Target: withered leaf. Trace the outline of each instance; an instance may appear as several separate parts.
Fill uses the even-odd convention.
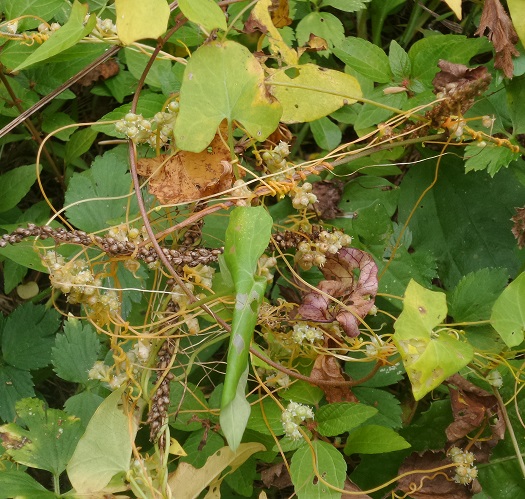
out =
[[[280,490],[292,486],[292,482],[288,470],[283,462],[280,462],[268,468],[261,470],[261,479],[267,488],[274,487]]]
[[[462,64],[455,63],[445,60],[439,60],[438,65],[441,71],[437,73],[432,82],[436,93],[439,92],[450,93],[455,92],[463,86],[469,83],[486,77],[489,74],[487,68],[483,66],[479,66],[475,68],[469,68]]]
[[[106,61],[96,66],[83,77],[77,81],[77,85],[82,87],[86,87],[91,85],[99,80],[105,80],[114,76],[118,74],[120,69],[118,62],[114,59],[111,58]]]
[[[289,5],[288,0],[272,0],[269,10],[271,17],[272,21],[276,28],[281,28],[292,24],[292,20],[289,16]]]
[[[341,499],[372,499],[370,495],[364,494],[355,494],[356,492],[360,492],[363,490],[350,480],[346,479],[344,486],[344,490],[353,493],[351,494],[342,494]]]
[[[519,39],[511,20],[499,0],[485,0],[479,26],[475,34],[482,37],[488,30],[487,38],[493,43],[496,52],[495,59],[495,67],[502,70],[507,78],[512,78],[514,67],[512,57],[520,55],[518,51],[515,47]]]
[[[200,153],[194,153],[186,151],[181,151],[174,155],[165,154],[154,158],[142,158],[137,163],[137,171],[141,176],[149,177],[148,189],[151,194],[157,197],[161,204],[174,204],[183,202],[194,201],[218,193],[231,187],[233,179],[232,167],[229,162],[230,150],[217,134],[208,148]]]
[[[504,418],[495,396],[471,383],[458,374],[447,379],[451,397],[451,404],[454,420],[446,429],[446,434],[449,442],[454,442],[466,436],[471,432],[485,425],[490,428],[491,434],[490,440],[486,440],[489,444],[493,446],[500,440],[504,438],[505,428]]]
[[[409,474],[400,478],[398,482],[398,488],[409,495],[409,497],[416,499],[470,499],[473,495],[473,491],[469,488],[463,485],[454,482],[453,478],[455,473],[453,468],[442,469],[438,474],[434,471],[430,471],[450,464],[452,462],[442,452],[436,453],[429,451],[422,453],[413,453],[404,461],[399,470],[399,475],[414,471],[414,473]],[[448,479],[443,475],[447,475]]]
[[[518,246],[521,250],[525,245],[525,206],[520,208],[515,208],[517,214],[510,219],[514,224],[511,230],[514,236],[517,240]]]
[[[310,377],[315,384],[315,380],[344,382],[347,381],[344,376],[340,365],[337,359],[333,356],[319,355],[316,359]],[[342,402],[359,402],[357,398],[351,391],[349,386],[344,384],[332,386],[321,383],[320,388],[324,391],[326,399],[329,403]]]
[[[321,270],[326,279],[320,282],[317,287],[321,291],[343,302],[346,307],[335,304],[326,296],[314,291],[306,294],[298,310],[298,316],[310,321],[327,322],[338,321],[347,335],[355,338],[359,333],[360,318],[364,318],[373,307],[378,287],[377,273],[378,268],[370,254],[354,248],[342,248],[338,253],[327,257],[325,265]],[[359,276],[355,278],[354,271],[359,272]]]

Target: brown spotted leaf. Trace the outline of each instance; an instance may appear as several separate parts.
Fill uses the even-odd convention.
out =
[[[515,46],[519,39],[511,20],[499,0],[485,0],[479,26],[475,34],[482,37],[488,30],[487,38],[493,43],[496,52],[495,59],[495,68],[501,69],[507,78],[512,78],[514,67],[512,57],[520,55]]]
[[[198,154],[186,151],[181,151],[174,155],[165,154],[154,158],[142,158],[137,163],[137,170],[140,176],[149,177],[148,189],[151,194],[157,197],[161,204],[173,204],[197,200],[215,194],[231,187],[233,179],[232,168],[229,162],[230,152],[222,139],[217,134],[208,148]]]
[[[373,306],[378,287],[377,272],[377,267],[371,255],[363,251],[353,248],[342,248],[338,253],[327,257],[325,265],[321,270],[326,279],[320,282],[316,288],[344,303],[344,307],[332,301],[325,295],[314,291],[306,294],[298,310],[298,316],[308,320],[322,322],[330,322],[337,321],[349,337],[356,337],[359,333],[360,319],[364,318]]]
[[[514,224],[511,230],[514,236],[517,240],[518,246],[521,250],[525,245],[525,206],[520,208],[516,208],[516,215],[511,218],[511,220]]]
[[[312,192],[317,196],[317,201],[314,205],[314,210],[321,219],[328,220],[336,218],[341,212],[338,206],[343,190],[343,183],[337,179],[335,180],[313,182],[312,187]]]

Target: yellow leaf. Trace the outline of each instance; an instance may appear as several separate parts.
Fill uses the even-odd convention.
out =
[[[338,71],[325,69],[313,64],[306,64],[293,67],[279,69],[273,72],[266,82],[271,86],[271,91],[283,107],[282,122],[289,123],[309,122],[325,116],[345,105],[354,103],[363,96],[357,79],[350,75]]]
[[[462,11],[461,6],[462,0],[444,0],[445,2],[450,8],[454,13],[459,20],[463,19],[462,18]]]
[[[525,46],[525,4],[524,0],[507,0],[507,4],[514,27],[520,39],[521,43]]]
[[[265,446],[259,443],[241,443],[235,452],[226,446],[220,449],[208,458],[204,466],[198,469],[187,463],[181,462],[178,466],[175,472],[171,473],[168,479],[168,484],[173,494],[178,497],[177,494],[184,490],[184,499],[190,499],[197,498],[203,490],[213,483],[219,483],[218,479],[223,471],[228,468],[230,473],[234,471],[252,455],[257,452],[266,450]],[[210,490],[211,498],[214,492]]]
[[[271,0],[259,0],[253,9],[251,14],[251,18],[257,21],[267,29],[267,35],[271,52],[275,54],[280,53],[285,63],[291,65],[296,65],[298,62],[298,56],[297,52],[289,47],[284,41],[280,33],[273,23],[268,9],[272,4]]]
[[[178,441],[174,438],[170,438],[170,442],[169,453],[174,455],[181,456],[187,456],[187,454],[182,447]]]
[[[115,0],[116,8],[116,23],[118,36],[123,45],[128,45],[138,40],[146,38],[157,38],[164,34],[166,30],[170,14],[169,6],[166,0]]]

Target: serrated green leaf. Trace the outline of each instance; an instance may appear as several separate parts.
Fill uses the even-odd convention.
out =
[[[251,411],[249,419],[247,423],[247,428],[261,433],[266,434],[270,431],[276,435],[279,436],[284,434],[283,426],[281,421],[282,411],[278,405],[272,399],[268,397],[259,402],[255,403],[251,408]]]
[[[390,71],[389,60],[384,51],[379,47],[361,38],[353,37],[346,37],[344,41],[336,46],[333,52],[340,59],[351,68],[366,77],[378,83],[385,83],[390,82],[392,76]]]
[[[42,305],[35,305],[31,303],[25,303],[13,311],[7,319],[2,338],[2,349],[4,361],[14,367],[27,370],[36,369],[47,366],[51,359],[51,349],[54,343],[54,336],[60,326],[60,316],[55,309],[47,309]]]
[[[187,19],[203,27],[206,31],[210,32],[215,29],[220,29],[225,31],[227,27],[224,13],[214,0],[179,0],[179,5],[180,9]]]
[[[92,14],[84,26],[84,19],[88,11],[88,5],[82,4],[76,0],[74,1],[68,21],[47,40],[40,46],[21,64],[16,67],[14,71],[18,71],[36,63],[44,61],[61,52],[73,46],[81,39],[92,31],[96,24],[96,16]]]
[[[356,12],[366,8],[368,3],[372,0],[322,0],[321,6],[325,7],[332,7],[339,10],[346,12]]]
[[[24,166],[19,166],[0,176],[0,184],[2,188],[0,199],[0,213],[9,210],[17,205],[29,191],[32,186],[35,182],[37,177],[37,170],[35,165],[26,165]],[[39,171],[41,171],[41,167],[39,167]]]
[[[0,499],[11,499],[15,497],[18,499],[55,499],[58,497],[53,493],[48,491],[32,477],[23,471],[8,470],[0,472]]]
[[[342,402],[340,403],[334,403],[320,407],[316,412],[316,419],[318,423],[318,430],[321,435],[328,436],[334,436],[352,430],[369,419],[377,413],[377,409],[366,405],[355,403]]]
[[[508,279],[508,271],[504,269],[485,268],[468,274],[461,279],[448,297],[449,314],[454,318],[454,322],[475,322],[489,319],[494,302],[506,286]]]
[[[155,39],[163,35],[167,28],[170,14],[169,6],[166,0],[149,0],[145,2],[141,0],[115,0],[116,14],[116,23],[118,36],[123,45],[128,45],[138,40],[149,38]]]
[[[298,499],[325,499],[327,498],[336,499],[341,497],[341,493],[333,490],[328,487],[321,481],[316,478],[316,469],[318,474],[325,481],[337,488],[342,489],[346,476],[347,465],[341,453],[329,443],[318,440],[311,441],[311,447],[308,445],[303,446],[296,451],[292,457],[290,468],[290,473]],[[314,465],[314,458],[311,453],[313,452],[315,456],[315,468]]]
[[[180,109],[174,129],[177,146],[185,151],[200,152],[211,142],[223,120],[231,124],[235,121],[240,123],[252,137],[261,142],[276,129],[282,113],[281,105],[267,95],[264,85],[264,73],[260,64],[247,48],[233,41],[211,42],[202,46],[194,52],[186,67],[180,93]],[[216,81],[221,81],[222,85],[217,85]]]
[[[128,212],[128,201],[130,205],[130,214],[138,212],[137,204],[133,195],[129,201],[131,186],[131,177],[127,170],[127,164],[115,153],[110,151],[105,154],[96,158],[88,171],[74,174],[71,179],[65,197],[65,205],[77,203],[66,210],[67,217],[75,226],[85,231],[90,232],[107,228],[109,223],[114,224],[116,220],[123,219]]]
[[[218,434],[214,432],[210,432],[203,428],[190,434],[184,443],[183,448],[187,455],[180,458],[180,462],[186,462],[196,468],[200,468],[205,464],[206,460],[218,450],[224,446],[224,439]]]
[[[311,35],[313,34],[325,40],[330,48],[341,44],[344,39],[344,28],[342,23],[335,15],[325,12],[311,12],[304,17],[298,24],[296,30],[296,35],[299,46],[304,46],[309,40]]]
[[[300,380],[298,380],[285,390],[279,392],[282,399],[292,401],[303,404],[312,405],[317,405],[324,395],[322,389],[307,382]]]
[[[374,424],[387,427],[394,429],[402,427],[402,410],[400,402],[396,396],[385,390],[368,387],[361,385],[356,387],[354,392],[359,401],[363,404],[377,409],[378,413],[368,420],[367,424]]]
[[[409,57],[406,51],[393,39],[390,44],[389,55],[388,57],[391,71],[394,78],[398,80],[401,80],[410,76],[411,70],[411,62]]]
[[[503,291],[494,304],[490,320],[492,325],[500,335],[507,346],[510,348],[520,345],[523,341],[525,332],[525,272],[522,273]]]
[[[64,334],[57,335],[55,341],[55,345],[52,350],[52,361],[54,366],[54,370],[58,376],[67,381],[86,384],[89,380],[88,376],[88,372],[93,366],[97,360],[100,349],[100,344],[95,329],[88,323],[82,323],[79,319],[69,318],[64,325]]]
[[[15,406],[17,401],[27,397],[32,397],[35,395],[33,385],[32,376],[28,371],[15,368],[8,365],[2,365],[0,368],[0,418],[5,421],[14,421],[16,414]]]
[[[37,16],[46,21],[50,21],[55,13],[63,6],[63,0],[3,0],[2,5],[6,20],[14,19],[24,15]],[[21,30],[27,30],[35,28],[41,23],[41,19],[34,19],[28,18],[20,21],[19,28]]]
[[[480,148],[478,143],[466,146],[464,155],[465,165],[465,172],[485,170],[493,177],[501,168],[505,168],[509,166],[510,162],[517,160],[520,156],[520,152],[515,152],[506,147],[498,146],[496,144],[490,143]]]
[[[313,136],[316,143],[321,149],[328,150],[333,150],[341,143],[342,133],[338,126],[326,117],[313,121],[310,125]]]
[[[402,437],[390,428],[376,425],[364,425],[349,434],[344,450],[345,454],[349,455],[354,453],[371,454],[380,454],[409,448],[410,444]]]
[[[57,476],[64,471],[82,433],[83,429],[79,419],[70,416],[62,411],[45,407],[45,402],[39,399],[27,398],[17,402],[16,407],[17,413],[27,427],[25,429],[16,424],[12,423],[0,427],[3,442],[12,441],[12,446],[5,452],[15,461],[29,467],[46,470]]]
[[[357,79],[350,75],[338,71],[322,68],[314,64],[305,64],[273,71],[268,80],[272,93],[283,106],[283,114],[280,121],[287,123],[308,122],[324,117],[345,105],[351,105],[363,96]]]
[[[445,330],[434,333],[433,329],[444,320],[447,314],[446,298],[444,293],[430,291],[411,280],[406,291],[402,311],[394,325],[395,333],[392,338],[401,356],[407,373],[411,381],[414,398],[418,400],[442,383],[445,379],[458,371],[469,363],[473,359],[474,351],[471,345],[458,339]]]
[[[169,414],[173,416],[170,419],[170,425],[178,430],[187,431],[195,431],[201,429],[202,425],[199,421],[195,421],[193,417],[196,411],[206,410],[208,407],[207,403],[201,390],[191,383],[187,383],[184,387],[181,383],[172,382],[170,392],[170,399]]]
[[[125,413],[120,406],[125,387],[124,386],[107,397],[98,408],[89,423],[84,434],[80,440],[70,461],[67,466],[67,473],[70,481],[76,492],[82,494],[97,492],[103,489],[117,473],[128,471],[132,452],[132,444],[138,427],[130,407]]]

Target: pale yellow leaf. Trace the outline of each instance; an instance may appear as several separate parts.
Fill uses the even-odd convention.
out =
[[[273,23],[268,9],[272,4],[272,0],[259,0],[253,9],[251,15],[251,17],[262,25],[267,29],[267,35],[270,46],[270,51],[275,54],[280,54],[284,62],[289,65],[296,65],[298,62],[298,56],[297,52],[288,46],[284,41],[280,33]]]
[[[123,45],[128,45],[138,40],[149,38],[157,38],[164,34],[166,30],[170,14],[169,6],[166,0],[115,0],[116,10],[116,23],[118,36]]]
[[[462,18],[462,10],[461,8],[462,0],[444,0],[445,2],[450,8],[454,13],[459,20],[463,19]],[[523,0],[518,0],[521,1]]]
[[[183,499],[191,499],[195,498],[212,483],[220,483],[218,479],[223,471],[229,468],[229,472],[233,472],[252,455],[257,452],[266,450],[265,446],[259,443],[241,443],[235,452],[226,446],[220,449],[208,458],[204,466],[198,469],[187,463],[181,462],[175,471],[168,477],[168,484],[174,496]],[[215,491],[210,490],[212,498]]]
[[[187,456],[187,454],[184,450],[180,444],[174,437],[170,438],[170,442],[169,453],[174,455],[181,456]]]
[[[525,0],[507,0],[507,4],[514,27],[520,39],[521,43],[525,46]]]
[[[271,92],[277,99],[283,107],[282,122],[291,123],[310,122],[325,116],[335,111],[344,105],[352,104],[362,97],[361,89],[357,79],[350,75],[338,71],[325,69],[313,64],[306,64],[293,67],[279,69],[274,71],[266,81],[271,87]]]

